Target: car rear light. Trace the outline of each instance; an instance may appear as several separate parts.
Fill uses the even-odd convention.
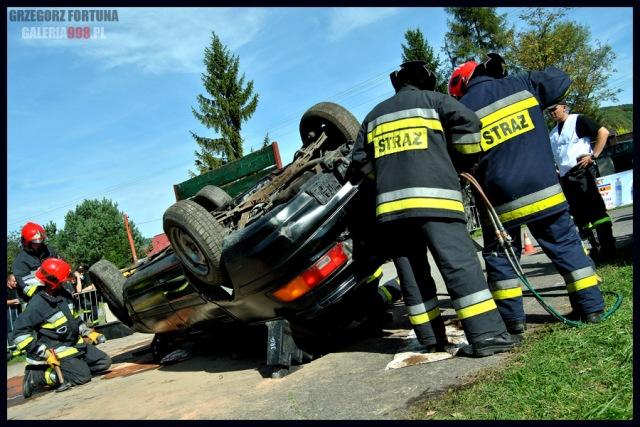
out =
[[[273,293],[274,297],[283,302],[290,302],[304,295],[320,284],[334,272],[348,261],[350,254],[347,248],[340,242],[327,252],[309,268]]]

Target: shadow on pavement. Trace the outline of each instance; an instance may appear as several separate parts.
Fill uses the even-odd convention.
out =
[[[625,215],[622,215],[619,217],[613,219],[613,222],[616,223],[621,222],[628,221],[633,219],[633,214],[629,214]]]

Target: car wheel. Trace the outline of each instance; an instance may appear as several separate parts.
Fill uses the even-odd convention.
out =
[[[224,279],[220,263],[221,263],[222,242],[227,230],[214,219],[207,210],[192,200],[181,200],[169,207],[163,217],[163,228],[176,254],[185,268],[200,280],[209,284],[221,284]]]
[[[216,186],[211,185],[207,185],[197,192],[193,199],[197,203],[209,211],[214,211],[221,207],[233,199],[222,189]]]
[[[125,307],[123,291],[126,279],[117,267],[109,261],[104,259],[95,263],[89,268],[88,273],[93,283],[108,305],[113,314],[123,323],[128,326],[132,326],[133,322]]]
[[[308,109],[302,116],[299,127],[301,137],[304,147],[314,141],[323,132],[327,133],[329,147],[322,147],[326,150],[332,150],[349,140],[355,140],[359,131],[360,125],[357,119],[347,110],[343,107],[337,104],[329,102],[321,102]]]

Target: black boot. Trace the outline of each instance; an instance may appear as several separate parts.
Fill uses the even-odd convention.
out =
[[[38,387],[40,385],[40,381],[37,380],[38,376],[42,376],[43,372],[39,370],[25,369],[22,386],[23,394],[24,398],[29,398]]]
[[[607,262],[616,258],[617,252],[615,241],[615,239],[613,236],[611,223],[607,222],[599,225],[595,228],[600,246],[598,257],[600,262]]]
[[[604,312],[603,310],[598,311],[586,314],[585,314],[580,311],[575,309],[563,317],[573,321],[579,321],[585,323],[599,323],[602,319]]]
[[[457,355],[469,357],[486,357],[498,353],[507,352],[519,344],[519,340],[515,339],[512,335],[507,332],[505,332],[497,336],[485,339],[480,341],[460,348]]]
[[[424,347],[423,353],[431,353],[442,352],[446,351],[445,349],[445,345],[443,344],[429,344],[427,345],[423,345]]]
[[[506,326],[509,333],[513,335],[520,335],[524,333],[526,329],[526,323],[523,321],[505,321]]]
[[[582,321],[585,323],[598,323],[602,321],[602,317],[605,311],[601,310],[600,311],[594,312],[587,314],[582,317]]]

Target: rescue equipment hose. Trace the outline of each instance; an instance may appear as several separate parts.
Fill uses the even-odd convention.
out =
[[[468,173],[461,173],[460,176],[464,178],[476,189],[487,209],[490,219],[495,231],[499,244],[504,251],[507,259],[519,278],[545,310],[555,318],[564,324],[574,327],[580,327],[585,325],[585,323],[568,319],[559,313],[545,301],[543,297],[538,293],[528,281],[515,253],[512,244],[512,239],[505,229],[488,198],[475,178]],[[622,295],[618,292],[603,291],[604,294],[616,295],[616,300],[610,309],[602,315],[601,320],[609,318],[620,306],[623,299]]]

